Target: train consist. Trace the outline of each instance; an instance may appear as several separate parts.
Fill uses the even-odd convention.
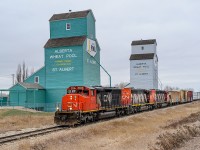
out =
[[[63,96],[61,106],[61,110],[58,109],[55,113],[54,122],[59,125],[74,125],[79,124],[96,121],[105,118],[127,115],[139,112],[145,110],[152,110],[158,108],[189,102],[193,101],[193,92],[184,90],[178,91],[170,91],[156,90],[154,89],[150,90],[129,88],[125,88],[121,89],[117,88],[99,87],[72,86],[67,89],[67,95]]]

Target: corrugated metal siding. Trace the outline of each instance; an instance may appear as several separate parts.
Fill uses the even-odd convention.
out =
[[[10,91],[9,96],[10,105],[12,106],[16,106],[16,103],[18,103],[18,93],[14,91]]]
[[[154,89],[158,89],[158,65],[155,65],[158,63],[154,63],[154,60],[157,60],[157,56],[156,43],[153,44],[149,43],[150,44],[136,45],[132,45],[131,56],[140,56],[140,58],[130,59],[130,78],[131,86],[133,86],[136,88]],[[150,53],[151,53],[151,57],[145,57]],[[139,59],[143,59],[144,60],[139,60]]]
[[[35,77],[38,76],[39,76],[39,84],[43,87],[45,88],[45,67],[42,68],[29,77],[24,81],[27,83],[34,83]]]
[[[87,17],[87,34],[88,38],[91,38],[89,39],[95,40],[96,38],[95,25],[95,21],[93,16],[91,12],[90,11]]]
[[[149,89],[153,89],[153,66],[152,68],[154,61],[152,60],[132,60],[130,63],[130,77],[131,85],[135,88]]]
[[[27,103],[45,103],[45,90],[28,90],[27,93]]]
[[[10,89],[9,97],[10,105],[21,106],[26,106],[26,104],[29,104],[34,105],[34,103],[41,103],[41,104],[45,102],[45,90],[40,90],[28,89],[28,90],[21,86],[22,85],[17,84]]]
[[[66,93],[67,86],[66,88],[58,89],[59,88],[55,89],[50,89],[46,90],[46,101],[47,99],[46,103],[52,103],[61,102],[62,98]]]
[[[84,85],[89,86],[101,85],[100,84],[100,68],[99,64],[94,60],[96,59],[99,63],[100,61],[100,51],[98,45],[97,48],[97,54],[95,55],[95,59],[89,55],[87,51],[86,50],[87,42],[84,43],[83,57],[83,61],[84,67],[83,65],[84,69],[83,68],[84,72]]]
[[[153,80],[154,85],[152,86],[156,89],[158,89],[158,63],[155,67],[155,64],[153,64],[154,66]],[[155,58],[154,57],[154,59],[155,59]]]
[[[22,106],[24,106],[26,102],[26,91],[22,92],[24,91],[20,91],[19,94],[19,104],[17,105]]]
[[[87,22],[86,18],[75,18],[77,19],[72,19],[64,20],[54,21],[50,22],[50,37],[51,39],[56,38],[70,37],[77,36],[87,35]],[[71,27],[71,29],[70,30],[66,30],[66,23],[70,23]]]
[[[9,97],[10,105],[20,106],[24,106],[26,101],[26,92],[25,88],[18,84],[17,84],[11,88],[10,89]]]
[[[20,90],[18,91],[10,91],[9,98],[11,107],[12,106],[25,106],[26,100],[26,91],[24,90],[25,91],[21,90]]]
[[[39,103],[45,103],[46,95],[46,91],[44,90],[37,90],[36,93],[36,102]]]
[[[52,88],[65,88],[69,86],[76,85],[82,85],[83,83],[83,50],[82,46],[70,46],[72,47],[67,47],[51,48],[45,49],[45,56],[46,76],[46,87],[47,89]],[[57,53],[62,51],[64,50],[65,51],[61,53]]]
[[[156,44],[151,44],[149,45],[134,45],[130,48],[132,48],[131,53],[132,54],[142,54],[151,53],[155,53],[156,55]],[[144,48],[142,51],[142,46]]]
[[[49,109],[44,111],[55,111],[58,103],[59,104],[60,104],[63,96],[66,94],[66,88],[68,87],[61,89],[50,89],[46,90],[46,108]]]

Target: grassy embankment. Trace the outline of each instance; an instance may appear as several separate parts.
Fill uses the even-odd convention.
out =
[[[179,148],[183,146],[183,144],[192,139],[195,137],[196,137],[200,136],[200,109],[199,112],[195,113],[193,113],[189,116],[184,118],[184,119],[177,121],[168,125],[163,128],[164,129],[167,131],[159,136],[157,139],[156,145],[151,149],[156,150],[167,150],[172,149]]]
[[[12,109],[0,109],[0,133],[1,133],[9,131],[19,130],[25,128],[29,128],[40,127],[45,125],[49,125],[53,124],[53,117],[54,113],[38,112],[32,112],[20,110]]]

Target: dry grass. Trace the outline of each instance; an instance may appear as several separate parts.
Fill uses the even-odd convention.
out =
[[[152,148],[155,150],[166,150],[178,148],[182,146],[183,144],[184,143],[188,141],[194,137],[196,137],[200,135],[200,126],[192,125],[194,126],[184,126],[180,128],[174,132],[173,133],[167,132],[163,134],[158,137],[158,142],[156,142],[156,147]]]
[[[19,130],[24,128],[28,128],[41,127],[41,126],[53,124],[53,113],[39,113],[25,111],[12,109],[5,110],[1,109],[3,110],[0,110],[0,133],[6,132],[8,131],[12,131]]]
[[[196,113],[193,113],[187,117],[186,117],[183,119],[178,121],[174,121],[174,122],[164,127],[167,129],[168,128],[176,128],[182,125],[190,123],[193,123],[197,121],[200,121],[200,112]]]
[[[164,150],[173,149],[181,147],[184,143],[190,140],[194,137],[196,137],[200,135],[200,110],[199,112],[190,114],[189,116],[185,117],[183,119],[176,121],[178,120],[173,121],[171,124],[169,124],[162,128],[164,129],[168,129],[166,132],[158,136],[156,144],[157,145],[150,149],[158,150],[159,149]],[[170,132],[167,131],[171,128]]]

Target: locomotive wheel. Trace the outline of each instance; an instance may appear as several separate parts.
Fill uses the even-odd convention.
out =
[[[120,117],[120,112],[117,108],[116,112],[116,116],[119,117]]]
[[[141,107],[138,107],[137,110],[139,112],[141,112]]]
[[[134,114],[134,107],[130,107],[130,113],[133,114]]]

